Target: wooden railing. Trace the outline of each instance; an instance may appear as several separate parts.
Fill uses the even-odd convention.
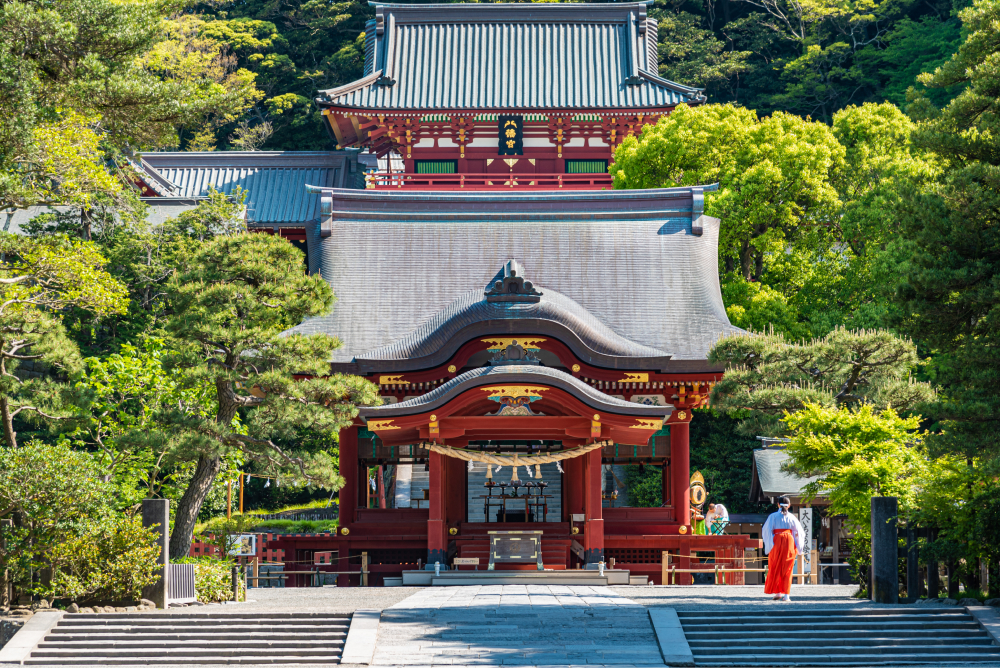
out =
[[[450,190],[460,190],[464,189],[477,190],[507,189],[550,190],[568,189],[583,190],[611,190],[614,184],[610,174],[515,174],[511,173],[424,174],[374,172],[366,175],[366,187],[370,189]]]

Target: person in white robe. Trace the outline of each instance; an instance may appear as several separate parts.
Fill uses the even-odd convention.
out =
[[[779,497],[779,510],[768,517],[762,529],[762,537],[764,541],[765,553],[769,557],[765,588],[765,593],[774,594],[773,600],[791,601],[790,590],[795,558],[802,551],[804,531],[798,519],[788,511],[790,504],[788,497]]]

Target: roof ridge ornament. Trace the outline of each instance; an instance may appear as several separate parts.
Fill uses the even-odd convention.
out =
[[[374,85],[378,86],[391,87],[396,83],[396,80],[389,77],[383,74],[374,81]]]
[[[506,262],[503,267],[491,281],[485,290],[486,302],[538,303],[543,293],[536,289],[531,281],[525,281],[523,267],[515,258]]]

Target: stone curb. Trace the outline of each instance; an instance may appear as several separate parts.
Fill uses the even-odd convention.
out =
[[[976,620],[979,624],[992,638],[994,642],[1000,645],[1000,612],[995,608],[987,606],[967,606],[966,609]]]
[[[0,651],[0,664],[6,663],[21,664],[27,659],[41,641],[60,620],[64,614],[62,610],[39,610],[31,617]]]
[[[650,608],[648,612],[657,640],[664,663],[671,666],[695,666],[693,655],[676,612],[673,608],[666,607],[664,608]]]
[[[355,664],[370,665],[373,659],[381,614],[380,610],[366,609],[358,609],[353,614],[341,657],[341,664]]]

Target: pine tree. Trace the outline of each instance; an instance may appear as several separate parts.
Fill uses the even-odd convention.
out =
[[[781,418],[787,413],[794,413],[809,404],[854,409],[867,405],[907,410],[933,397],[933,393],[929,385],[912,381],[909,373],[918,361],[914,344],[886,331],[853,331],[838,328],[826,336],[801,343],[791,343],[779,334],[740,334],[721,339],[709,353],[709,361],[728,365],[724,378],[713,387],[712,406],[742,419],[739,431],[747,435],[783,435],[787,429]]]
[[[321,277],[304,274],[302,252],[278,236],[245,233],[215,238],[202,244],[169,283],[172,313],[167,323],[173,351],[167,364],[183,371],[188,384],[207,384],[215,388],[216,406],[211,413],[178,410],[164,418],[176,436],[175,457],[197,462],[196,470],[178,505],[170,545],[171,558],[187,557],[198,513],[222,465],[222,456],[229,454],[256,461],[274,475],[283,474],[289,481],[334,486],[339,482],[333,448],[337,432],[357,415],[356,404],[378,403],[377,387],[359,377],[329,374],[329,357],[340,341],[323,334],[286,336],[281,333],[306,318],[327,314],[335,301],[331,288]],[[293,445],[303,430],[328,433],[329,448],[310,449]]]
[[[72,407],[65,405],[67,385],[54,379],[54,375],[65,375],[80,368],[82,363],[77,346],[68,336],[58,313],[71,307],[87,309],[98,316],[125,312],[125,289],[104,270],[105,260],[93,244],[56,236],[33,239],[0,233],[0,380],[0,419],[7,447],[18,447],[14,421],[18,417],[67,418],[73,415]],[[26,370],[28,364],[38,369]]]

